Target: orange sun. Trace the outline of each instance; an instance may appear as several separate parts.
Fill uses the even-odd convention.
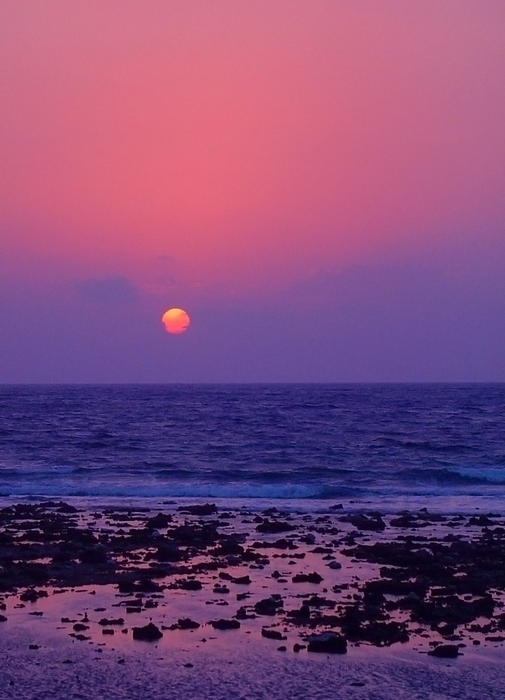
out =
[[[167,332],[173,334],[182,334],[187,330],[190,324],[190,318],[187,312],[180,308],[174,307],[164,312],[161,320]]]

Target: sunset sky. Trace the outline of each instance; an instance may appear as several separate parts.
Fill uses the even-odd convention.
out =
[[[2,0],[0,7],[0,382],[275,381],[505,381],[505,2],[501,0],[23,0]],[[165,333],[161,314],[173,305],[188,310],[192,326],[180,336]]]

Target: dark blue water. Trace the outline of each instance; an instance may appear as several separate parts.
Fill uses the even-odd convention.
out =
[[[4,386],[0,388],[0,493],[4,495],[157,496],[378,499],[402,494],[490,496],[505,497],[505,385],[262,385],[112,386]]]

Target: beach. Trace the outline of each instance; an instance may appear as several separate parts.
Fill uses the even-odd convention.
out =
[[[3,697],[139,697],[208,697],[391,697],[392,692],[400,697],[499,697],[505,638],[505,519],[501,513],[448,513],[417,511],[388,513],[329,502],[320,512],[288,508],[290,504],[262,509],[249,502],[230,509],[223,503],[179,501],[114,505],[46,500],[3,503],[0,513],[1,564],[0,643],[4,662],[0,676]]]

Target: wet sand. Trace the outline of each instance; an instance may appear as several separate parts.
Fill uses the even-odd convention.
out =
[[[259,512],[247,507],[229,510],[209,504],[164,504],[158,509],[112,506],[88,510],[68,503],[47,501],[6,506],[0,510],[0,648],[4,662],[0,675],[0,697],[294,697],[503,697],[500,671],[505,657],[505,519],[499,515],[440,515],[421,511],[406,513],[351,512],[335,504],[324,513],[297,513],[270,509]]]

